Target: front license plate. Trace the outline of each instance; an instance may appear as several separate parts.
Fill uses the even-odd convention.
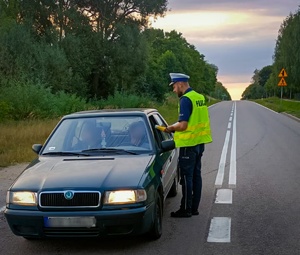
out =
[[[69,227],[84,227],[89,228],[96,227],[96,218],[94,217],[44,217],[44,226],[47,227],[52,228],[56,228],[62,227],[60,228]]]

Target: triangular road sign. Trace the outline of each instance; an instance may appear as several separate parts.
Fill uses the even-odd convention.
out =
[[[278,76],[278,77],[283,78],[289,77],[288,76],[286,71],[283,67]]]
[[[279,81],[278,86],[287,86],[287,84],[284,78],[281,78],[280,83]]]

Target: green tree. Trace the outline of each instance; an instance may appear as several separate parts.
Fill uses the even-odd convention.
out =
[[[118,90],[130,92],[134,92],[135,88],[135,84],[139,82],[138,81],[140,76],[144,75],[146,69],[146,65],[148,54],[145,40],[140,31],[138,26],[134,23],[121,25],[119,25],[116,30],[119,36],[112,43],[110,50],[110,55],[113,63],[111,68],[113,75],[111,83],[116,85]]]
[[[181,72],[190,75],[190,85],[196,90],[205,94],[210,94],[215,90],[216,79],[218,68],[206,61],[204,56],[177,31],[166,32],[156,29],[148,29],[148,20],[150,16],[155,17],[164,14],[167,8],[167,0],[146,1],[134,0],[103,0],[0,0],[0,86],[14,82],[19,82],[24,85],[37,83],[55,93],[62,91],[76,94],[82,97],[93,99],[107,98],[116,92],[135,93],[142,95],[147,95],[161,102],[168,91],[169,72]]]
[[[273,66],[272,65],[268,65],[268,66],[263,67],[259,72],[258,74],[259,78],[258,84],[262,86],[263,87],[265,86],[272,73]]]
[[[123,39],[119,39],[125,36],[121,28],[123,24],[130,24],[134,23],[140,28],[148,26],[148,19],[151,15],[155,17],[164,14],[167,9],[167,0],[148,1],[132,0],[123,1],[115,0],[110,1],[88,0],[77,0],[76,3],[82,14],[88,16],[94,31],[99,35],[98,40],[95,44],[99,50],[95,59],[95,64],[91,74],[91,93],[96,96],[108,96],[103,94],[103,91],[107,91],[107,87],[113,92],[118,86],[123,87],[124,83],[124,79],[116,79],[121,82],[121,86],[113,83],[117,80],[110,77],[115,75],[111,73],[116,69],[122,69],[120,73],[128,73],[124,70],[130,67],[122,68],[118,64],[113,62],[116,60],[122,62],[119,57],[111,49],[111,42],[116,49],[119,44],[121,48],[125,48],[117,42]],[[132,50],[140,51],[139,43]],[[141,73],[139,70],[135,73]],[[134,72],[132,69],[130,73]],[[128,82],[125,87],[129,85]]]
[[[203,54],[199,53],[194,46],[188,43],[181,33],[174,31],[165,33],[161,30],[157,29],[148,29],[143,32],[149,45],[149,52],[150,56],[148,62],[148,70],[145,79],[145,86],[143,88],[151,87],[152,91],[157,85],[156,91],[164,94],[166,90],[166,86],[169,82],[169,72],[180,72],[188,74],[191,77],[189,83],[195,90],[205,94],[210,94],[214,89],[218,68],[215,66],[206,62]]]
[[[231,98],[231,97],[229,93],[225,87],[224,87],[222,83],[218,81],[215,85],[214,90],[211,94],[212,97],[220,100],[229,100],[230,102]]]
[[[272,92],[272,90],[274,79],[272,78],[271,80],[273,68],[274,67],[269,65],[262,68],[261,70],[255,69],[252,79],[251,83],[242,94],[242,99],[256,99],[264,97],[269,94],[269,96]]]
[[[254,83],[255,84],[250,84],[245,90],[242,95],[242,100],[257,99],[262,98],[264,95],[264,90],[262,86],[258,84]]]
[[[280,72],[282,68],[285,68],[289,76],[286,79],[288,86],[284,89],[286,97],[287,96],[293,97],[291,96],[296,93],[300,93],[300,75],[299,77],[300,69],[300,8],[296,13],[292,14],[292,12],[283,22],[279,30],[274,55],[274,64],[273,75],[276,76]],[[275,89],[278,82],[273,84]],[[279,89],[276,90],[279,92]]]

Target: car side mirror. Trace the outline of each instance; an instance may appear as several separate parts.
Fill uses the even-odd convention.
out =
[[[43,146],[44,145],[39,144],[35,144],[33,145],[32,146],[32,150],[37,154],[39,154],[40,151]]]
[[[175,149],[175,144],[174,140],[164,140],[166,141],[162,141],[161,146],[163,152],[169,151]]]

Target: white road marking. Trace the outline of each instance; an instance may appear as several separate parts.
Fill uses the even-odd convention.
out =
[[[232,132],[231,155],[230,161],[229,180],[229,187],[236,187],[236,115],[236,102],[234,102],[232,107],[231,116],[229,120],[227,133],[225,139],[220,160],[219,167],[215,183],[215,187],[222,187],[224,179],[224,174],[227,154],[230,137],[230,130],[232,126]],[[230,243],[231,239],[231,217],[215,217],[211,219],[209,232],[207,242]],[[233,190],[231,189],[221,189],[217,190],[215,204],[232,204]]]
[[[233,195],[232,189],[218,189],[217,191],[215,203],[218,204],[232,204],[232,193]]]
[[[227,131],[224,144],[223,147],[221,157],[220,159],[218,171],[215,182],[215,186],[220,187],[222,187],[224,177],[224,173],[226,161],[227,152],[229,141],[230,136],[230,132],[228,129]]]
[[[236,108],[236,103],[234,103],[235,110],[234,111],[233,125],[232,132],[231,152],[230,166],[229,175],[229,187],[231,188],[235,188],[236,186],[236,115],[237,117]]]
[[[260,104],[254,102],[255,104],[270,111],[274,113],[279,114],[279,113],[275,111]]]
[[[6,206],[4,206],[0,208],[0,213],[4,212],[4,211],[6,208]]]
[[[229,243],[231,238],[230,239],[231,233],[231,218],[225,217],[214,217],[211,221],[207,242],[214,242],[225,243]]]

